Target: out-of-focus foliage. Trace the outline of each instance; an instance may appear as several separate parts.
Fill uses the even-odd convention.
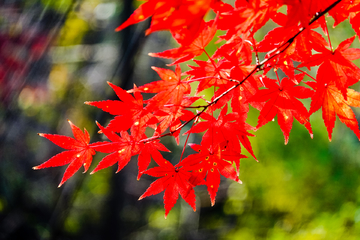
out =
[[[250,158],[242,161],[240,172],[241,185],[224,181],[218,193],[216,205],[212,208],[206,189],[202,187],[195,188],[199,194],[196,200],[198,210],[195,214],[184,201],[179,201],[165,220],[161,196],[153,196],[140,202],[136,201],[153,179],[145,177],[136,182],[137,167],[135,161],[130,162],[125,171],[115,175],[116,168],[99,171],[90,177],[79,172],[60,189],[56,188],[65,169],[48,169],[40,172],[30,169],[61,150],[35,134],[41,132],[71,135],[66,119],[70,119],[79,126],[87,128],[94,136],[96,131],[94,120],[109,119],[108,115],[102,115],[94,108],[84,105],[84,101],[96,101],[113,97],[105,81],[110,81],[130,89],[133,83],[142,84],[159,79],[150,66],[164,67],[167,62],[146,56],[148,52],[159,51],[175,47],[164,32],[156,33],[145,39],[142,30],[147,28],[146,23],[115,34],[114,29],[126,18],[139,3],[130,1],[75,0],[57,1],[44,0],[22,1],[18,0],[0,4],[0,143],[0,239],[218,239],[277,239],[357,239],[360,234],[360,175],[359,142],[350,131],[343,131],[344,126],[337,124],[332,143],[328,142],[325,128],[321,122],[321,113],[315,113],[311,120],[314,127],[314,139],[310,139],[309,135],[299,124],[295,124],[289,144],[285,147],[279,126],[275,123],[269,123],[257,132],[252,144],[259,163]],[[339,34],[330,31],[331,42],[336,45],[353,33],[347,20]],[[178,157],[182,152],[174,144],[170,153],[163,154],[165,158]],[[257,114],[253,110],[252,115],[252,125],[256,124]],[[191,136],[190,142],[197,142],[196,136]],[[98,155],[94,161],[99,161],[103,156]],[[360,47],[357,39],[354,47]],[[268,31],[265,25],[263,35]]]

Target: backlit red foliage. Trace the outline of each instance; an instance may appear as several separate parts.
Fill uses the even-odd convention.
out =
[[[151,24],[146,34],[161,30],[168,30],[181,46],[159,53],[151,53],[150,56],[172,59],[175,70],[152,67],[159,75],[160,80],[127,90],[109,83],[120,99],[86,103],[115,116],[107,126],[97,125],[109,141],[90,144],[87,132],[83,133],[71,124],[76,139],[58,135],[39,134],[67,150],[35,168],[40,168],[70,164],[60,185],[76,172],[82,164],[87,171],[94,152],[108,153],[91,173],[116,164],[121,171],[133,157],[137,155],[139,170],[138,179],[144,174],[157,178],[139,199],[164,192],[165,218],[180,196],[195,210],[195,186],[206,185],[213,206],[220,183],[220,176],[239,182],[240,160],[246,157],[243,153],[244,148],[256,160],[249,138],[256,136],[250,133],[276,118],[287,144],[294,118],[306,128],[312,138],[311,115],[321,108],[324,122],[331,140],[336,116],[360,138],[358,123],[350,107],[360,107],[360,93],[349,88],[360,80],[360,69],[351,61],[360,58],[360,49],[350,48],[355,36],[359,36],[360,1],[338,0],[315,1],[311,0],[236,0],[234,6],[215,0],[148,0],[133,13],[128,20],[118,27],[119,31],[126,27],[151,17]],[[182,135],[203,133],[200,145],[189,143],[190,147],[197,152],[186,157],[173,164],[164,158],[160,152],[169,150],[160,142],[164,136],[172,136],[179,144],[180,132],[186,124],[191,128]],[[333,48],[327,30],[328,26],[325,18],[333,17],[336,25],[348,18],[356,34]],[[253,35],[270,20],[279,25],[258,42]],[[178,64],[202,55],[207,56],[207,61],[194,60],[197,66],[190,66],[191,70],[183,73]],[[246,122],[250,105],[259,110],[258,124],[255,128]],[[204,49],[214,39],[222,43],[212,56]],[[204,99],[201,92],[212,87],[215,94],[209,99]],[[309,111],[300,100],[307,99],[311,102]],[[142,93],[153,93],[153,98],[143,100]],[[316,76],[312,76],[309,69],[319,66]],[[271,71],[276,72],[277,79],[271,79],[267,74]],[[203,21],[206,14],[214,17],[207,22]],[[152,158],[158,166],[148,168]],[[153,136],[148,136],[147,128],[152,128]],[[278,70],[284,72],[286,77],[279,77]],[[284,13],[279,10],[283,5],[288,10]],[[305,75],[312,80],[303,83]],[[216,37],[219,29],[223,35]]]

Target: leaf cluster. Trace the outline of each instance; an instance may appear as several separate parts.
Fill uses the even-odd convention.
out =
[[[221,176],[239,182],[240,160],[247,157],[243,153],[244,148],[256,160],[249,138],[256,136],[249,131],[255,131],[276,118],[287,145],[294,119],[301,123],[313,137],[310,116],[320,109],[331,141],[336,116],[360,138],[360,133],[356,117],[350,107],[360,107],[360,94],[351,88],[360,78],[360,69],[351,61],[360,58],[360,49],[350,48],[355,36],[345,40],[334,49],[330,41],[326,17],[333,17],[336,26],[348,18],[359,38],[360,0],[289,1],[285,0],[237,0],[233,6],[218,0],[193,0],[181,1],[147,0],[122,24],[118,27],[118,31],[151,17],[151,26],[144,34],[162,30],[168,30],[181,47],[148,55],[155,57],[171,59],[176,71],[153,67],[159,76],[160,80],[127,90],[108,83],[120,100],[85,102],[114,116],[106,127],[97,122],[100,131],[109,141],[91,143],[87,130],[83,132],[70,122],[75,139],[61,135],[39,134],[67,150],[34,168],[38,169],[69,164],[59,187],[83,166],[87,172],[95,152],[108,153],[91,173],[118,164],[117,172],[121,171],[133,157],[138,156],[138,179],[144,174],[157,178],[139,199],[164,192],[165,218],[180,196],[195,210],[195,186],[205,185],[214,206]],[[163,157],[161,152],[170,151],[160,142],[164,136],[172,136],[178,144],[180,137],[188,135],[202,132],[201,144],[187,144],[196,152],[183,159],[182,154],[175,166]],[[270,20],[280,25],[271,31],[260,41],[255,41],[254,34]],[[204,54],[208,57],[206,61],[195,60],[196,66],[190,66],[191,70],[183,73],[179,64]],[[253,127],[246,122],[250,105],[260,112],[257,125]],[[222,43],[211,57],[204,48],[215,38]],[[214,88],[212,99],[206,99],[201,95],[203,90]],[[206,22],[203,17],[211,10],[216,13],[216,17]],[[312,102],[308,111],[301,99],[308,99]],[[270,71],[275,71],[277,78],[273,80],[267,76]],[[144,100],[142,93],[152,93],[154,97]],[[190,130],[181,135],[180,131],[187,125],[191,125]],[[319,67],[316,76],[311,76],[312,67]],[[304,76],[311,77],[311,81],[302,83]],[[280,78],[277,73],[281,69],[286,77]],[[217,30],[222,30],[224,35],[215,37]],[[152,158],[158,166],[149,168]],[[283,5],[287,9],[285,14],[279,11]],[[148,128],[154,129],[152,136],[148,136]],[[207,104],[197,105],[200,98]],[[196,89],[192,90],[194,82],[198,83]],[[262,60],[258,55],[264,55]]]

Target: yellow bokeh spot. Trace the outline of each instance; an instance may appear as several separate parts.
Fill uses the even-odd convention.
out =
[[[148,219],[149,225],[149,226],[153,228],[160,229],[170,228],[176,226],[178,223],[178,211],[174,208],[173,208],[168,215],[166,219],[164,217],[164,210],[162,209],[156,210],[151,213]]]

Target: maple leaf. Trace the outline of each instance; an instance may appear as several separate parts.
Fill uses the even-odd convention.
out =
[[[299,31],[299,26],[287,26],[289,19],[293,19],[293,15],[286,15],[282,13],[277,13],[276,15],[272,16],[272,20],[281,26],[270,31],[267,34],[262,41],[257,44],[256,49],[260,52],[270,52],[274,54],[278,48],[291,39],[291,44],[284,52],[277,57],[279,62],[284,62],[288,57],[296,61],[302,62],[306,61],[312,54],[312,49],[315,49],[329,47],[329,45],[323,37],[317,32],[311,29],[315,29],[322,24],[326,24],[324,18],[317,19],[317,24],[313,24],[308,28],[304,31],[299,34],[295,39],[291,38]]]
[[[217,29],[216,26],[216,19],[214,22],[213,20],[204,24],[202,29],[198,37],[189,45],[184,45],[178,48],[174,49],[167,50],[163,52],[157,53],[149,53],[149,56],[163,58],[178,59],[169,65],[174,65],[191,59],[202,54],[205,50],[205,47],[208,45],[215,35]]]
[[[263,85],[260,80],[260,77],[256,76],[254,76],[254,81],[256,82],[256,86],[255,86],[248,81],[243,82],[240,86],[232,91],[231,106],[234,112],[238,112],[239,114],[243,114],[244,118],[245,116],[244,123],[246,119],[246,115],[244,115],[245,112],[246,114],[249,110],[249,104],[255,108],[259,110],[263,107],[264,103],[260,102],[252,102],[248,103],[247,100],[250,98],[258,91],[259,87],[262,87]],[[216,93],[216,95],[221,93],[223,91],[220,87],[219,89],[219,93]]]
[[[267,101],[260,112],[258,123],[256,127],[257,129],[272,120],[278,114],[278,123],[283,132],[286,144],[288,143],[290,131],[291,131],[293,118],[294,117],[307,128],[312,137],[312,130],[308,120],[309,114],[307,110],[297,98],[303,99],[311,97],[313,93],[310,89],[301,86],[297,86],[293,81],[284,77],[278,85],[276,81],[265,76],[263,79],[264,84],[267,89],[261,89],[247,101],[252,102],[252,101],[263,102]],[[304,75],[304,74],[295,75],[296,82],[300,83]]]
[[[189,181],[191,176],[191,172],[187,171],[185,168],[181,168],[178,163],[175,167],[167,160],[163,158],[159,152],[152,152],[151,155],[155,161],[159,166],[147,170],[142,173],[155,177],[160,177],[159,179],[155,180],[143,194],[139,198],[139,200],[152,195],[155,195],[165,190],[164,197],[165,219],[169,212],[173,207],[177,201],[179,195],[192,207],[194,211],[196,210],[195,199],[195,193],[192,185]]]
[[[158,152],[159,150],[161,151],[170,152],[164,145],[159,142],[159,140],[153,140],[155,141],[148,142],[147,141],[141,149],[141,151],[138,156],[138,175],[137,179],[139,180],[144,171],[147,169],[151,161],[151,153]]]
[[[89,146],[90,138],[89,134],[85,128],[84,133],[76,126],[70,121],[68,121],[71,127],[75,139],[67,136],[52,134],[48,134],[40,133],[38,135],[46,138],[51,141],[55,144],[63,148],[69,150],[60,153],[54,156],[47,161],[40,165],[33,167],[34,170],[50,167],[55,167],[64,165],[69,164],[59,185],[57,186],[60,187],[64,183],[79,170],[81,166],[84,166],[84,173],[88,170],[92,161],[92,156],[96,153],[93,149],[91,143]]]
[[[240,143],[244,146],[249,153],[256,159],[254,154],[248,137],[254,135],[246,131],[255,129],[245,122],[244,119],[242,119],[238,112],[235,112],[227,114],[227,105],[221,111],[217,119],[210,115],[206,113],[202,113],[200,117],[206,120],[198,123],[183,135],[193,133],[198,133],[206,131],[203,136],[202,145],[219,145],[224,142],[228,142],[229,148],[237,152],[241,152],[241,147]]]
[[[337,76],[333,80],[338,89],[342,92],[345,99],[347,94],[347,88],[352,85],[358,82],[360,78],[360,69],[354,64],[350,61],[360,58],[360,49],[349,48],[355,38],[355,36],[347,39],[340,43],[336,50],[332,52],[332,51],[324,47],[316,50],[322,52],[311,56],[306,63],[302,63],[297,67],[307,66],[305,67],[315,66],[320,64],[323,65],[323,68],[327,68],[332,75]]]
[[[354,30],[358,37],[359,39],[360,37],[360,13],[359,15],[360,9],[360,5],[358,5],[357,8],[359,12],[356,13],[358,14],[351,14],[350,18],[350,22],[352,26],[353,30]]]
[[[199,81],[199,84],[197,88],[196,93],[197,94],[206,89],[214,86],[218,87],[219,86],[229,83],[228,77],[230,72],[231,65],[226,62],[222,60],[218,62],[212,61],[211,60],[207,61],[193,60],[199,67],[188,65],[192,69],[184,73],[193,76],[190,81]]]
[[[334,8],[329,11],[329,15],[333,17],[335,21],[334,22],[334,27],[345,20],[346,19],[350,17],[350,21],[352,21],[352,20],[356,14],[354,14],[360,11],[360,0],[343,0],[334,7]],[[359,29],[355,27],[353,27],[353,28],[355,32],[359,31]]]
[[[191,120],[194,116],[194,114],[190,111],[184,109],[184,106],[189,106],[194,102],[200,98],[198,97],[184,97],[182,100],[181,105],[170,104],[163,107],[162,108],[160,107],[158,111],[154,112],[154,114],[158,119],[160,123],[158,125],[156,129],[156,133],[160,134],[165,132],[168,127],[172,133],[173,132],[172,136],[174,137],[177,142],[178,145],[179,143],[179,135],[180,131],[176,131],[176,129],[182,125],[181,120],[186,122],[187,121]]]
[[[347,89],[346,94],[346,100],[343,95],[343,94],[334,83],[333,79],[335,76],[330,74],[327,68],[326,69],[323,65],[319,67],[317,78],[317,82],[307,82],[307,84],[315,90],[315,94],[311,98],[310,114],[314,113],[322,107],[322,116],[327,129],[330,142],[332,138],[332,132],[335,124],[336,116],[337,115],[341,121],[349,128],[353,131],[360,140],[360,133],[357,120],[355,115],[349,106],[360,107],[360,94],[352,89]]]
[[[147,109],[143,107],[143,99],[141,94],[137,90],[136,85],[133,91],[134,93],[134,97],[129,93],[123,89],[109,82],[107,83],[111,86],[120,100],[121,101],[115,100],[93,101],[94,102],[89,101],[85,102],[85,104],[97,107],[110,114],[115,115],[114,119],[110,121],[109,125],[105,128],[112,131],[119,132],[128,130],[131,126],[135,125],[138,127],[144,127],[148,125],[154,124],[157,122],[156,119]]]
[[[229,59],[236,59],[238,62],[240,58],[241,60],[244,64],[249,65],[252,63],[252,52],[251,47],[253,44],[253,38],[244,34],[241,37],[236,35],[234,36],[225,43],[218,48],[212,57],[215,59],[224,57],[230,61],[232,61]],[[223,39],[222,35],[218,38]],[[232,66],[234,65],[233,63]]]
[[[258,88],[262,87],[263,85],[258,75],[249,76],[249,74],[255,67],[251,65],[241,65],[234,68],[229,72],[227,68],[231,68],[233,63],[226,61],[219,66],[220,73],[218,77],[213,80],[211,79],[207,81],[207,78],[200,81],[198,89],[203,80],[205,83],[209,82],[219,87],[215,92],[211,100],[217,99],[220,96],[224,96],[216,101],[217,102],[207,109],[211,111],[220,108],[226,104],[227,102],[231,100],[231,106],[233,111],[241,114],[246,117],[243,113],[247,113],[249,109],[248,103],[246,103],[247,99],[254,95],[258,90]],[[261,109],[264,103],[252,102],[251,101],[250,105],[257,109]],[[224,95],[227,91],[247,77],[247,80],[242,82],[242,84],[228,93],[229,94]]]
[[[300,22],[302,27],[306,27],[308,26],[311,19],[318,13],[323,11],[336,1],[337,0],[324,0],[320,1],[306,0],[280,0],[279,3],[284,4],[286,4],[288,8],[288,16],[291,16],[288,21],[286,25],[287,26],[298,26],[298,22]]]
[[[176,65],[175,73],[169,69],[158,68],[153,66],[152,69],[156,71],[159,75],[162,80],[161,80],[146,84],[138,88],[138,91],[148,93],[157,93],[155,96],[148,100],[148,104],[147,107],[148,111],[154,111],[168,103],[178,105],[180,105],[182,100],[185,95],[190,93],[190,84],[185,81],[181,81],[181,70],[179,65]]]
[[[125,130],[120,132],[121,137],[114,132],[103,127],[98,123],[97,124],[101,131],[111,142],[106,142],[93,147],[97,151],[105,153],[111,153],[103,158],[96,167],[90,174],[92,174],[100,170],[111,166],[118,162],[118,168],[116,172],[117,173],[123,169],[128,163],[131,159],[131,156],[137,155],[141,150],[142,144],[139,143],[138,139],[134,139],[134,137],[129,135]],[[144,140],[147,136],[143,136]],[[141,136],[135,136],[138,138]]]
[[[204,145],[201,145],[193,144],[189,144],[192,149],[198,152],[197,154],[193,154],[182,160],[181,164],[189,169],[193,169],[196,173],[200,174],[204,179],[206,175],[206,181],[205,183],[210,196],[212,207],[215,203],[215,199],[220,183],[220,175],[233,180],[239,183],[242,183],[237,176],[238,172],[228,160],[236,163],[238,169],[240,165],[240,158],[246,158],[246,156],[234,151],[226,151],[218,144],[216,147]]]
[[[170,30],[176,40],[182,44],[186,45],[192,42],[198,34],[200,26],[203,21],[204,15],[209,11],[211,6],[217,2],[217,0],[189,0],[185,1],[167,0],[149,0],[134,11],[134,13],[122,24],[115,31],[119,31],[133,24],[143,21],[149,17],[152,16],[150,29],[146,30],[146,35],[159,30]]]
[[[229,39],[235,35],[239,35],[250,32],[252,35],[264,25],[268,21],[272,14],[274,14],[280,6],[277,2],[277,0],[260,0],[254,1],[240,0],[236,0],[235,3],[235,8],[227,12],[221,14],[219,20],[219,25],[218,29],[224,30],[228,30],[223,39]],[[248,30],[252,29],[252,31]]]
[[[210,101],[215,101],[217,98],[216,102],[209,107],[209,111],[213,111],[217,109],[222,108],[230,99],[234,99],[234,96],[237,100],[241,100],[253,95],[262,84],[259,80],[259,76],[254,75],[249,73],[254,72],[255,66],[251,65],[239,65],[235,64],[235,60],[230,63],[235,65],[237,67],[233,67],[228,78],[229,80],[227,84],[220,85],[218,89],[215,92]],[[239,86],[235,89],[229,92],[227,91],[232,88],[236,85],[236,84],[242,82],[241,86]],[[254,108],[259,108],[260,104],[254,104]],[[239,108],[233,110],[238,112]],[[242,93],[239,93],[239,88]],[[245,109],[248,107],[244,105]],[[219,96],[222,96],[219,100]],[[246,81],[242,80],[246,79]]]

